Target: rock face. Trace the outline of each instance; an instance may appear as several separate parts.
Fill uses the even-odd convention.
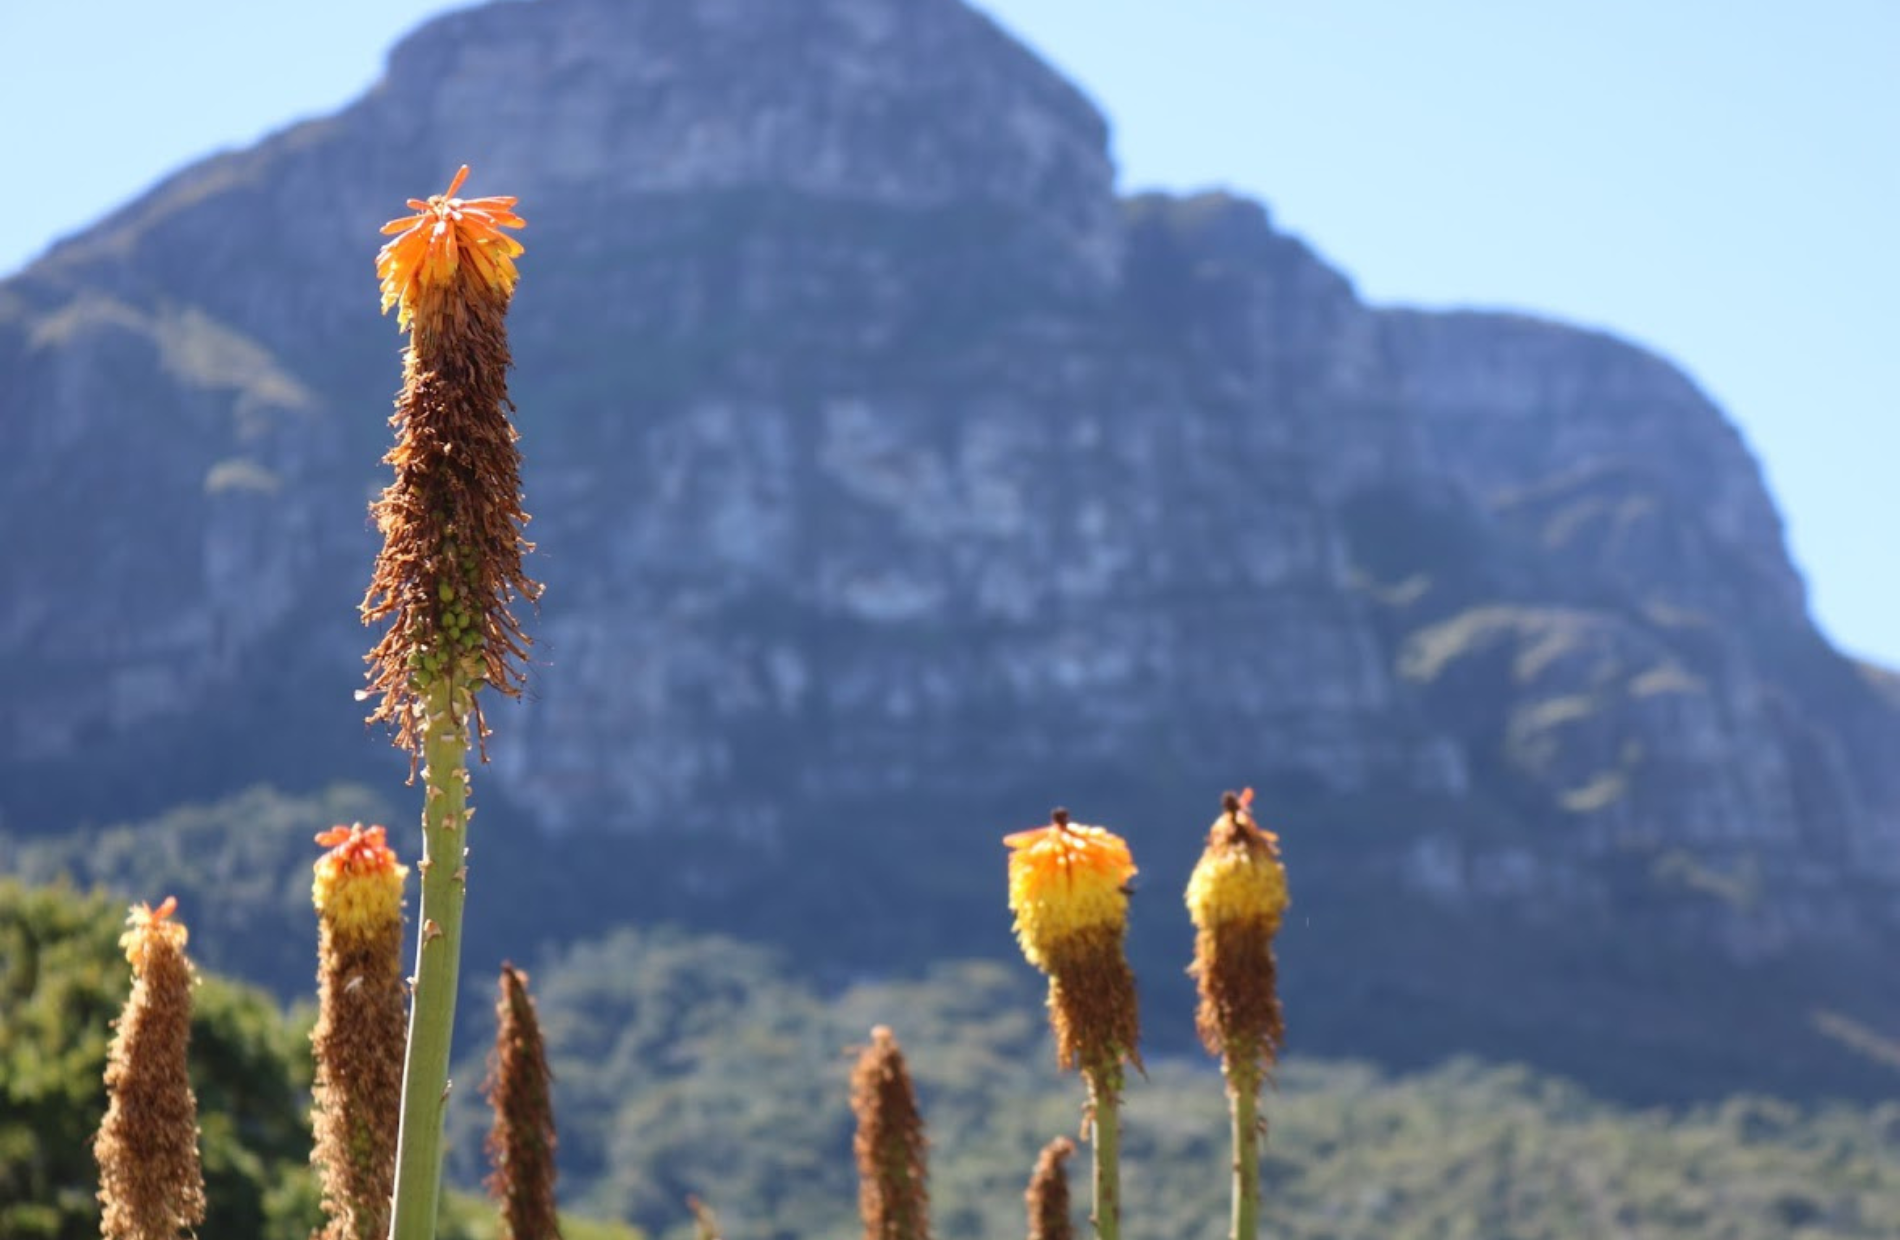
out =
[[[0,660],[0,813],[17,828],[135,814],[270,778],[297,788],[394,762],[363,735],[351,698],[367,637],[355,624],[400,340],[373,312],[376,226],[468,161],[471,193],[518,193],[530,224],[513,329],[536,570],[547,582],[532,701],[501,711],[478,791],[553,833],[744,844],[722,872],[676,876],[713,893],[818,849],[847,867],[865,839],[961,828],[971,891],[995,879],[992,831],[1025,825],[1058,797],[1175,852],[1223,786],[1254,782],[1312,860],[1310,883],[1371,917],[1365,882],[1452,912],[1482,905],[1515,924],[1641,925],[1757,961],[1809,947],[1890,949],[1900,900],[1900,719],[1890,681],[1837,656],[1815,632],[1760,474],[1732,427],[1680,371],[1625,341],[1519,316],[1379,310],[1253,203],[1225,196],[1116,198],[1101,116],[986,19],[952,0],[546,0],[465,10],[427,25],[393,52],[385,81],[347,111],[187,169],[0,286]],[[1298,816],[1347,823],[1337,841],[1299,836]],[[905,892],[922,882],[882,869],[859,878]]]

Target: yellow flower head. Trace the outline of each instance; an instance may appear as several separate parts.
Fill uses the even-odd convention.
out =
[[[321,917],[346,933],[363,934],[400,919],[403,884],[408,871],[385,841],[385,827],[357,824],[347,827],[339,825],[317,835],[315,841],[329,849],[314,863],[313,902]]]
[[[1286,1033],[1277,987],[1277,966],[1273,944],[1288,904],[1286,874],[1278,856],[1277,837],[1259,828],[1251,816],[1252,789],[1237,796],[1230,792],[1223,797],[1223,813],[1209,829],[1206,847],[1190,878],[1185,900],[1197,930],[1194,960],[1189,972],[1197,978],[1200,1002],[1195,1023],[1207,1048],[1221,1057],[1230,1087],[1238,1093],[1254,1091],[1279,1055]]]
[[[1222,924],[1246,921],[1262,924],[1269,935],[1278,931],[1289,901],[1285,870],[1279,859],[1278,836],[1257,826],[1250,812],[1253,791],[1250,787],[1237,797],[1230,793],[1224,802],[1224,814],[1211,826],[1207,846],[1192,872],[1185,899],[1194,925],[1204,932]]]
[[[399,327],[406,329],[414,317],[417,301],[424,292],[445,288],[466,269],[507,301],[519,276],[513,260],[524,251],[519,241],[500,230],[525,228],[525,221],[513,211],[517,197],[455,198],[470,169],[463,164],[444,193],[406,203],[417,214],[390,221],[380,231],[397,236],[383,246],[377,257],[377,271],[382,283],[382,312],[399,305]]]
[[[154,951],[162,947],[181,953],[188,942],[188,930],[182,923],[169,920],[178,907],[176,897],[167,897],[156,909],[143,902],[130,908],[125,929],[118,942],[136,973],[143,974]]]
[[[1055,944],[1086,930],[1105,927],[1119,930],[1126,925],[1126,883],[1138,872],[1126,842],[1103,827],[1070,824],[1067,813],[1058,809],[1047,826],[1011,834],[1003,842],[1012,849],[1009,859],[1009,905],[1016,918],[1014,928],[1028,962],[1049,971]]]

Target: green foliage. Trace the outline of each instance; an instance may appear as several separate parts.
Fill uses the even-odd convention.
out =
[[[110,1033],[130,987],[129,971],[117,943],[125,908],[101,895],[78,895],[69,886],[30,887],[12,879],[0,879],[0,1240],[90,1240],[98,1235],[97,1173],[90,1143],[107,1106],[103,1075]],[[319,1197],[309,1167],[309,1012],[286,1017],[266,994],[206,975],[195,993],[190,1054],[209,1207],[202,1235],[261,1240],[307,1240],[320,1220]],[[440,1240],[495,1240],[494,1209],[479,1197],[463,1194],[450,1197]],[[564,1218],[566,1240],[642,1240],[641,1233],[623,1224]]]
[[[566,1200],[593,1215],[627,1219],[668,1240],[691,1236],[688,1193],[716,1203],[732,1240],[848,1232],[854,1196],[847,1090],[850,1050],[876,1023],[891,1023],[903,1039],[929,1125],[936,1230],[945,1240],[1019,1232],[1021,1188],[1041,1143],[1078,1125],[1081,1085],[1054,1072],[1038,981],[1022,968],[974,961],[939,967],[911,980],[858,981],[821,995],[774,953],[736,941],[669,930],[627,931],[568,949],[536,971],[536,992],[556,1077]],[[1462,1062],[1396,1078],[1358,1064],[1292,1060],[1264,1104],[1271,1127],[1264,1162],[1263,1231],[1295,1240],[1505,1236],[1533,1240],[1629,1234],[1660,1238],[1855,1240],[1900,1234],[1900,1103],[1806,1109],[1748,1096],[1685,1110],[1635,1110],[1606,1103],[1547,1076]],[[108,1031],[128,985],[116,942],[123,909],[106,899],[3,881],[0,893],[0,1240],[77,1240],[97,1234],[90,1139],[106,1104],[101,1081]],[[306,1240],[317,1210],[307,1165],[307,1033],[258,992],[208,978],[197,994],[192,1052],[212,1210],[204,1235]],[[1129,1235],[1219,1234],[1226,1208],[1225,1100],[1211,1064],[1160,1058],[1126,1092],[1124,1175]],[[455,1180],[472,1189],[480,1175],[482,1053],[474,1052],[454,1073]],[[444,1212],[444,1240],[493,1240],[493,1210],[476,1196],[452,1193]],[[630,1225],[564,1218],[567,1240],[641,1240]]]
[[[96,1179],[89,1143],[106,1106],[102,1077],[109,1037],[108,1022],[117,1016],[127,987],[110,910],[100,901],[81,902],[66,892],[27,890],[16,883],[0,882],[0,1238],[7,1240],[74,1240],[97,1232],[97,1210],[92,1196]]]
[[[438,1214],[439,1240],[500,1240],[502,1233],[497,1209],[488,1199],[470,1192],[449,1191],[444,1194]],[[560,1221],[563,1240],[645,1240],[645,1232],[625,1223],[564,1215]]]
[[[1055,1073],[1038,982],[1025,969],[986,963],[947,964],[915,980],[859,982],[826,996],[792,979],[785,959],[739,941],[630,930],[570,950],[536,971],[536,993],[556,1080],[563,1155],[563,1196],[594,1213],[629,1218],[667,1240],[690,1237],[687,1194],[715,1202],[731,1240],[846,1234],[855,1194],[847,1103],[850,1049],[883,1021],[902,1037],[928,1122],[935,1231],[947,1239],[1021,1233],[1021,1190],[1041,1144],[1078,1126],[1082,1086]],[[1464,1061],[1397,1078],[1359,1064],[1292,1060],[1263,1104],[1271,1129],[1264,1159],[1263,1234],[1333,1240],[1506,1236],[1534,1240],[1626,1234],[1660,1238],[1883,1237],[1900,1234],[1900,1104],[1804,1110],[1756,1097],[1676,1111],[1619,1108],[1547,1076]],[[1123,1133],[1128,1235],[1221,1235],[1227,1208],[1226,1102],[1212,1063],[1163,1059],[1129,1084]],[[461,1096],[453,1122],[460,1178],[476,1175],[483,1114],[476,1098]],[[479,1058],[471,1055],[455,1079],[478,1079]]]
[[[176,895],[190,918],[193,957],[201,966],[272,984],[287,996],[307,992],[315,967],[316,921],[310,902],[311,865],[322,851],[312,842],[316,833],[338,823],[388,821],[389,807],[362,787],[339,785],[314,796],[294,797],[259,786],[212,804],[182,806],[148,822],[18,841],[6,868],[27,880],[42,883],[64,878],[81,887],[103,887],[133,899]]]
[[[0,880],[0,1141],[0,1240],[82,1240],[98,1233],[97,1174],[90,1144],[106,1106],[103,1076],[110,1031],[129,989],[129,971],[117,944],[124,908],[99,896],[82,897],[63,887],[31,889],[13,880]],[[305,1240],[315,1218],[307,1168],[309,1137],[304,1115],[309,1068],[306,1034],[286,1021],[271,1001],[253,989],[207,977],[194,997],[190,1071],[200,1104],[201,1147],[210,1206],[204,1234]]]

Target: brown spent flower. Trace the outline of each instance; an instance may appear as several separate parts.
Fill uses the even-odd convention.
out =
[[[319,1016],[311,1035],[315,1064],[312,1162],[318,1170],[326,1222],[321,1240],[382,1240],[389,1228],[400,1112],[407,1002],[402,972],[402,884],[407,871],[384,841],[384,828],[357,825],[324,831],[316,840],[330,849],[316,862],[312,896],[319,913]]]
[[[557,1143],[551,1095],[551,1075],[533,1001],[527,993],[528,974],[505,962],[500,973],[496,1041],[485,1088],[495,1117],[485,1145],[492,1169],[485,1185],[501,1207],[502,1235],[517,1240],[560,1240],[555,1193]]]
[[[851,1104],[858,1123],[853,1145],[860,1176],[860,1208],[865,1240],[929,1240],[929,1228],[925,1130],[901,1049],[888,1026],[877,1026],[871,1031],[872,1041],[860,1054],[853,1072]]]
[[[713,1209],[697,1196],[689,1195],[686,1199],[689,1210],[693,1215],[695,1231],[695,1240],[722,1240],[721,1230],[716,1214]]]
[[[1104,927],[1076,933],[1050,952],[1048,1004],[1060,1068],[1095,1072],[1117,1067],[1124,1062],[1143,1068],[1139,1050],[1139,1007],[1134,976],[1127,960],[1121,928]]]
[[[1210,827],[1206,847],[1189,882],[1187,902],[1197,930],[1195,957],[1189,971],[1198,981],[1200,996],[1196,1027],[1210,1052],[1220,1055],[1235,1088],[1252,1088],[1271,1067],[1284,1044],[1284,1019],[1277,991],[1277,964],[1272,945],[1288,904],[1285,871],[1279,859],[1277,836],[1260,828],[1251,815],[1252,789],[1242,794],[1227,793],[1223,798],[1223,814]]]
[[[1039,1156],[1025,1195],[1028,1224],[1028,1240],[1073,1240],[1070,1195],[1065,1163],[1075,1152],[1074,1142],[1066,1137],[1057,1137],[1044,1147]]]
[[[520,245],[498,229],[522,227],[511,199],[460,199],[453,196],[467,170],[465,166],[445,194],[410,202],[420,214],[388,226],[403,232],[378,255],[387,308],[398,304],[412,335],[392,422],[398,440],[385,458],[396,477],[370,509],[384,541],[360,610],[364,624],[390,623],[367,657],[369,687],[358,696],[379,699],[368,720],[392,725],[396,745],[411,753],[412,773],[422,753],[422,690],[444,675],[468,695],[454,709],[470,714],[478,741],[488,735],[473,691],[485,683],[512,697],[520,695],[530,641],[511,611],[516,599],[538,600],[540,588],[523,569],[527,515],[521,505],[520,462],[505,375],[511,361],[504,321],[514,286],[513,258]]]
[[[173,897],[156,908],[133,906],[121,944],[134,971],[134,985],[116,1025],[104,1078],[110,1102],[93,1145],[100,1172],[101,1228],[106,1240],[170,1240],[204,1222],[206,1204],[198,1143],[197,1104],[189,1082],[187,1059],[194,971],[184,951],[188,935],[182,924],[168,920],[177,907]]]

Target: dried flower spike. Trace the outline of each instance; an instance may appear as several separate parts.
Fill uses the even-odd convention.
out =
[[[852,1076],[852,1108],[857,1120],[854,1148],[860,1176],[860,1207],[865,1240],[929,1240],[929,1229],[925,1131],[902,1052],[890,1029],[880,1025],[872,1030],[872,1043],[861,1051]]]
[[[552,1079],[533,1001],[527,993],[527,974],[504,962],[499,981],[496,1042],[485,1087],[495,1117],[485,1146],[493,1169],[485,1184],[501,1207],[503,1240],[560,1240],[555,1194],[555,1152],[557,1144],[551,1093]]]
[[[695,1195],[689,1195],[686,1199],[689,1210],[693,1216],[695,1240],[722,1240],[722,1231],[716,1214],[712,1207]]]
[[[194,971],[184,952],[188,936],[184,925],[170,920],[177,902],[170,897],[155,909],[142,904],[132,908],[121,941],[135,981],[117,1025],[104,1075],[110,1102],[93,1146],[100,1170],[101,1227],[106,1240],[170,1240],[204,1222],[206,1204],[199,1150],[196,1100],[189,1082],[187,1059]]]
[[[460,199],[453,196],[468,172],[464,165],[445,194],[409,202],[417,216],[391,222],[384,231],[401,230],[377,255],[385,309],[399,305],[399,322],[411,331],[403,382],[391,420],[398,440],[385,459],[397,476],[371,508],[384,543],[360,610],[365,624],[390,623],[370,655],[369,688],[362,696],[380,699],[369,718],[393,726],[398,746],[420,760],[427,714],[447,709],[463,727],[472,718],[478,738],[485,734],[476,691],[485,684],[514,697],[523,683],[528,639],[511,611],[514,601],[538,599],[540,588],[523,570],[527,515],[521,506],[520,459],[505,378],[511,362],[504,321],[518,275],[513,260],[523,248],[500,229],[524,227],[511,198]],[[442,707],[430,703],[428,689],[445,682],[453,686]]]
[[[1038,1158],[1025,1197],[1028,1227],[1028,1240],[1072,1240],[1073,1234],[1069,1189],[1065,1164],[1075,1151],[1074,1143],[1068,1137],[1057,1137],[1044,1147]]]
[[[321,1240],[383,1240],[388,1230],[400,1107],[406,1004],[401,968],[403,886],[407,871],[386,842],[384,827],[337,826],[315,837],[328,850],[314,863],[313,901],[319,916],[319,1016],[311,1035],[316,1071],[313,1092],[314,1164],[318,1171],[326,1223]]]

